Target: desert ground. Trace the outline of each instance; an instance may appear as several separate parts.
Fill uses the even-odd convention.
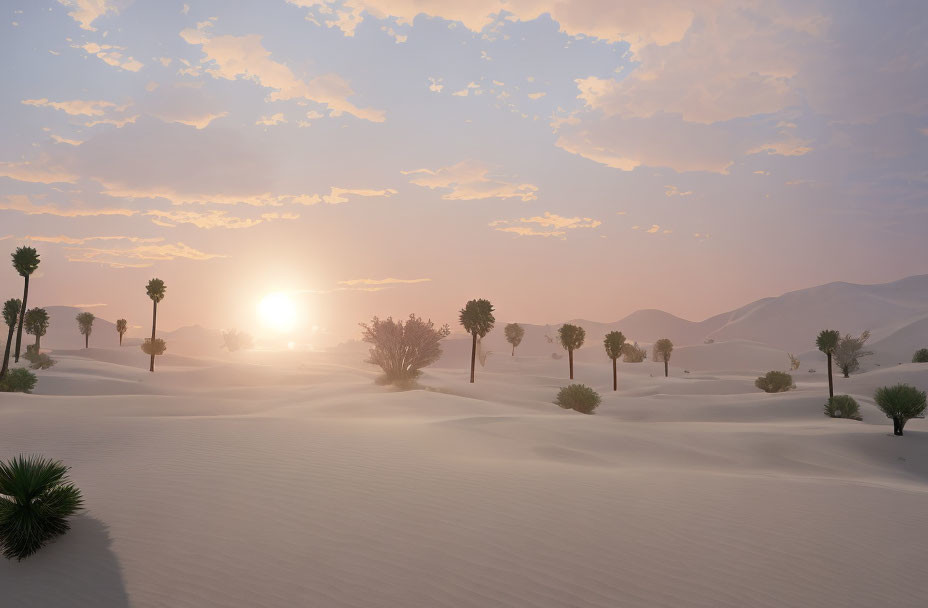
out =
[[[56,367],[40,373],[36,393],[0,395],[0,441],[8,454],[36,452],[65,461],[87,504],[70,532],[24,562],[0,562],[0,589],[8,606],[238,606],[427,607],[925,606],[928,582],[920,570],[928,540],[928,421],[912,420],[900,439],[871,399],[875,387],[900,382],[928,386],[928,366],[910,363],[874,368],[846,379],[836,376],[836,393],[851,393],[861,404],[863,422],[829,419],[821,413],[827,390],[824,373],[796,372],[797,390],[782,394],[763,394],[752,385],[760,370],[733,371],[756,354],[757,345],[736,342],[701,345],[708,370],[671,368],[671,378],[663,378],[661,363],[619,364],[619,392],[611,392],[611,367],[603,355],[577,362],[576,381],[594,386],[605,398],[594,416],[563,410],[552,404],[557,388],[567,384],[566,359],[493,352],[469,385],[465,358],[447,357],[425,372],[416,391],[376,386],[377,369],[364,363],[361,348],[323,353],[241,352],[221,357],[162,356],[153,375],[138,347],[55,350]]]

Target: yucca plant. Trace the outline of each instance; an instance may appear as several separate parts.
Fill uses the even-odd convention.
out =
[[[155,355],[162,353],[157,353],[156,334],[157,304],[164,299],[166,291],[166,287],[163,281],[157,278],[152,278],[146,286],[146,292],[148,296],[153,302],[153,310],[152,333],[151,338],[149,342],[156,346],[150,352],[146,351],[150,356],[150,372],[154,372]]]
[[[68,518],[76,513],[83,505],[81,492],[67,477],[68,468],[60,462],[35,455],[31,456],[20,455],[7,462],[0,462],[0,546],[6,558],[21,560],[36,552],[50,540],[70,529]]]
[[[832,362],[835,349],[837,348],[841,337],[837,330],[822,330],[816,340],[816,347],[827,356],[827,366],[829,390],[829,399],[833,398],[834,394],[832,370]]]
[[[475,366],[478,338],[484,338],[494,326],[495,320],[493,313],[494,308],[490,301],[483,299],[469,300],[464,309],[460,310],[459,317],[460,324],[472,337],[472,347],[470,371],[470,382],[473,383],[475,379]]]
[[[22,299],[14,353],[14,361],[18,363],[20,355],[24,318],[27,307],[30,277],[36,270],[40,262],[39,255],[35,249],[30,247],[18,247],[12,255],[12,260],[13,266],[17,273],[24,278],[24,293]]]
[[[893,420],[894,435],[903,437],[903,429],[908,420],[915,418],[924,418],[926,409],[926,392],[920,391],[915,387],[905,384],[898,384],[893,386],[886,386],[878,388],[874,395],[874,400],[879,408],[885,415]]]
[[[8,326],[9,330],[1,367],[0,368],[0,380],[4,377],[8,370],[12,343],[17,322],[20,315],[21,301],[17,299],[9,299],[4,304],[2,314],[4,321]]]
[[[626,344],[626,339],[623,333],[618,331],[614,331],[607,333],[604,339],[604,347],[608,358],[612,360],[613,382],[613,390],[617,391],[617,359],[621,356]]]

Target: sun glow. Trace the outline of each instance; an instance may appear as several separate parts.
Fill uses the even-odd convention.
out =
[[[295,304],[289,296],[283,293],[276,292],[267,295],[258,303],[258,315],[262,325],[267,328],[281,333],[291,331],[295,326],[297,322],[297,313]]]

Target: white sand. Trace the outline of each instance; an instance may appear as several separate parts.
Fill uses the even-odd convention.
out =
[[[2,606],[165,606],[176,607],[247,606],[398,607],[925,606],[928,580],[921,571],[928,541],[928,422],[913,420],[900,440],[869,399],[875,386],[901,381],[928,387],[928,366],[904,365],[837,380],[837,388],[862,401],[863,423],[823,417],[824,374],[798,374],[798,391],[768,396],[753,389],[754,374],[685,374],[675,365],[668,380],[656,363],[620,365],[620,393],[612,394],[609,362],[577,364],[577,380],[597,386],[606,399],[595,417],[560,410],[550,402],[566,377],[567,360],[493,355],[472,386],[464,369],[431,369],[421,382],[432,390],[396,392],[373,385],[375,372],[350,353],[323,355],[236,353],[239,363],[165,356],[152,376],[137,348],[58,353],[59,365],[41,375],[37,395],[0,395],[0,442],[4,457],[34,451],[66,461],[86,498],[86,512],[74,520],[73,531],[24,562],[0,562]],[[741,343],[748,351],[714,363],[736,368],[740,356],[759,356],[755,345]]]

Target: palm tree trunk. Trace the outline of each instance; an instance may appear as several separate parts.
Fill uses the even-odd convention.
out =
[[[826,353],[827,357],[827,369],[828,373],[829,393],[829,398],[833,398],[834,394],[833,387],[832,364],[832,354],[830,353]]]
[[[568,350],[569,358],[569,376],[572,381],[574,378],[574,373],[573,354],[573,350],[571,349],[572,350]]]
[[[512,348],[512,355],[510,355],[514,357],[514,353],[515,345],[513,345]]]
[[[27,309],[27,303],[29,283],[29,275],[24,276],[24,293],[19,318],[16,341],[14,362],[19,362],[21,343],[24,319]]]
[[[15,324],[10,326],[7,340],[2,364],[2,368],[0,368],[0,378],[5,376],[9,366],[9,360],[11,351],[11,347],[14,335]]]
[[[89,334],[85,334],[85,349],[89,348]]]
[[[120,348],[122,346],[123,334],[121,333],[119,333],[119,344]]]
[[[613,375],[613,390],[617,392],[617,361],[616,359],[612,359]]]
[[[475,379],[475,364],[476,354],[477,334],[475,331],[472,335],[473,339],[472,346],[472,350],[470,366],[470,383],[474,383]]]
[[[665,374],[665,378],[668,377],[668,361],[666,357],[664,359]]]
[[[153,319],[151,341],[150,345],[152,349],[150,359],[150,372],[154,372],[154,365],[155,359],[154,348],[154,344],[156,332],[157,305],[157,301],[153,301]]]
[[[40,352],[40,340],[41,336],[37,334],[36,337],[35,346],[36,350],[36,354],[37,356]]]

